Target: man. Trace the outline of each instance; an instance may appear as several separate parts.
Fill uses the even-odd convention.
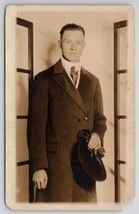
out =
[[[80,57],[85,46],[85,31],[81,26],[74,24],[67,24],[60,30],[60,40],[58,43],[62,53],[62,57],[56,64],[35,76],[32,92],[32,98],[30,104],[28,127],[29,155],[30,159],[30,165],[32,169],[33,176],[33,180],[37,189],[36,200],[38,202],[77,202],[96,201],[96,196],[95,181],[90,189],[86,190],[76,183],[73,177],[71,165],[71,153],[73,146],[76,142],[78,132],[84,129],[89,129],[92,133],[91,138],[88,144],[88,149],[92,150],[96,150],[102,145],[104,134],[106,130],[106,119],[103,113],[103,109],[102,96],[99,81],[96,77],[84,69],[80,64]]]

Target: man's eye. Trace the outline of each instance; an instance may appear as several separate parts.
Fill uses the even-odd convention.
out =
[[[80,45],[83,43],[81,41],[77,41],[77,44]]]
[[[68,40],[65,41],[66,44],[70,44],[70,41]]]

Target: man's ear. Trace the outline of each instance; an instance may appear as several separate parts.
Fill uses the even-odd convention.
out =
[[[60,40],[58,40],[58,45],[61,50],[62,46],[62,45]]]
[[[86,42],[84,40],[83,49],[84,49],[86,45]]]

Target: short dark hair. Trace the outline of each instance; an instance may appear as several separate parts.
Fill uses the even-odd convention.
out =
[[[62,34],[63,35],[65,31],[69,31],[69,30],[73,31],[78,30],[82,32],[85,37],[85,31],[83,27],[79,25],[73,23],[69,23],[65,25],[64,25],[61,30],[60,33],[61,38],[62,38]]]

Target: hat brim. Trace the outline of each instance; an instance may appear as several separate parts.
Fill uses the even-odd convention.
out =
[[[87,144],[85,140],[83,140],[79,142],[78,147],[78,157],[81,165],[86,174],[92,179],[96,181],[103,181],[105,180],[107,176],[106,172],[105,167],[101,158],[93,153],[91,153],[88,149]]]

